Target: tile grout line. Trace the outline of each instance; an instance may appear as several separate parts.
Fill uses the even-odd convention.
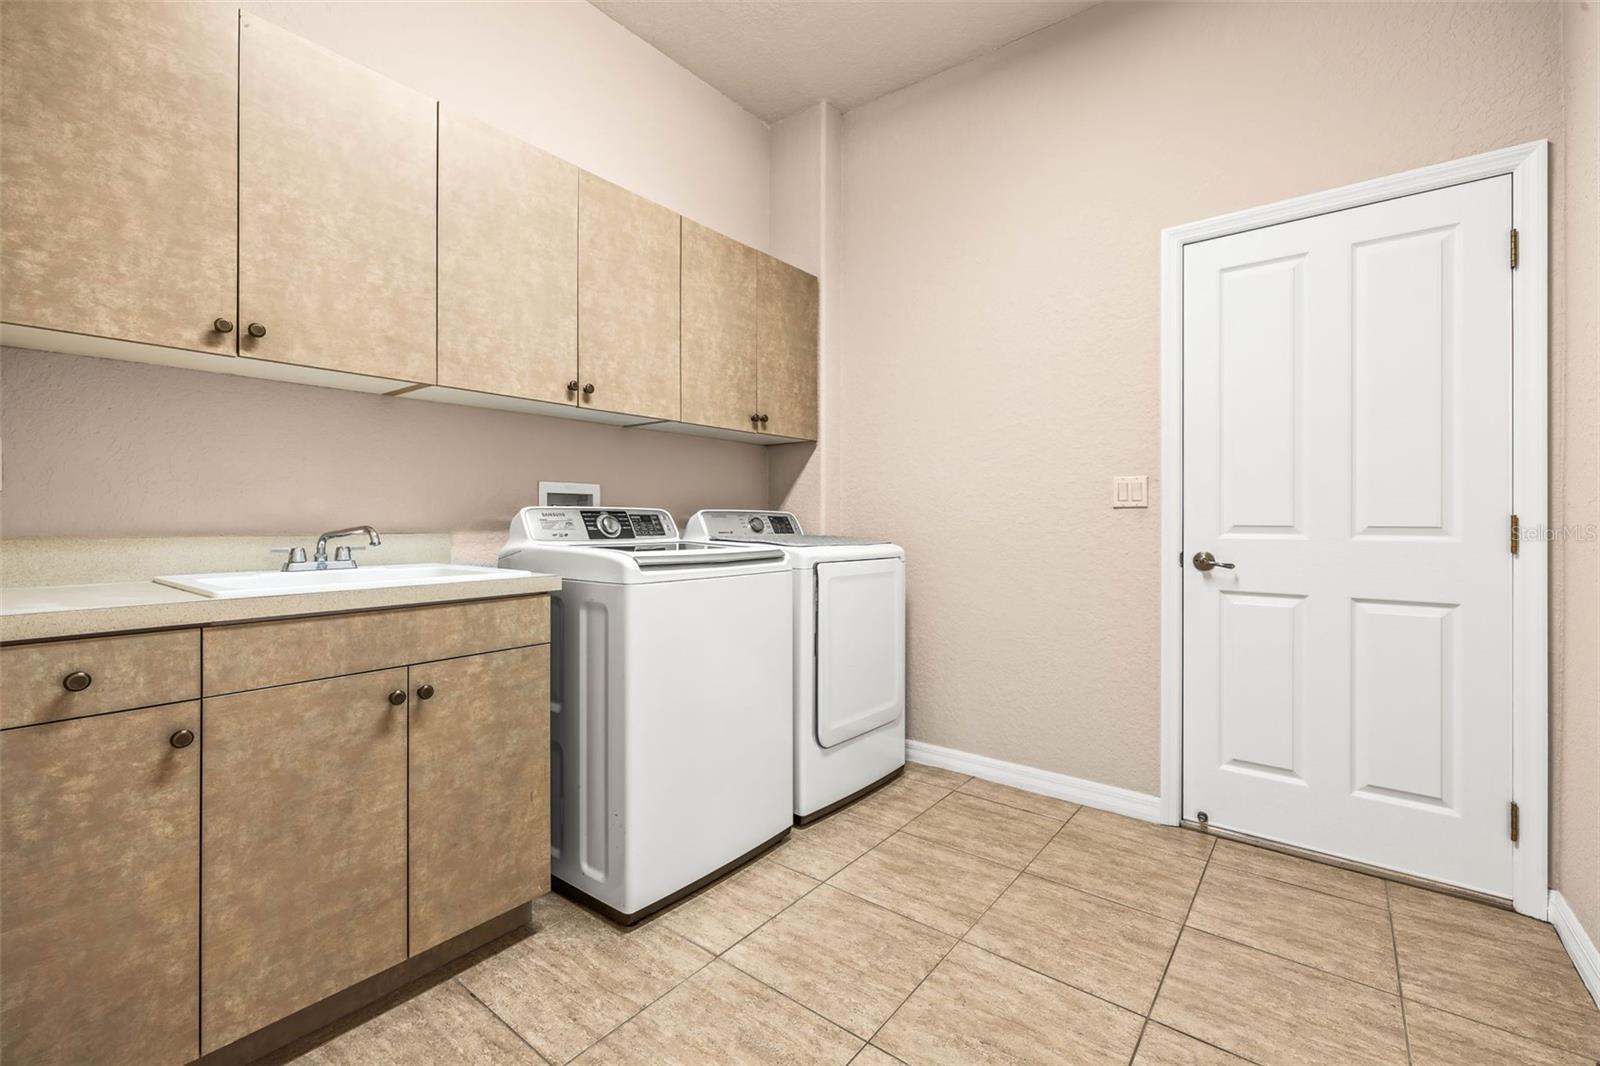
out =
[[[1135,1048],[1135,1054],[1144,1037],[1168,974],[1178,946],[1184,933],[1187,929],[1190,916],[1209,869],[1215,850],[1215,841],[1208,851],[1203,864],[1201,875],[1192,893],[1183,919],[1179,924],[1179,931],[1157,984],[1157,988],[1144,1014],[1144,1019]]]
[[[1391,942],[1396,968],[1396,989],[1399,1002],[1403,1034],[1406,1045],[1407,1063],[1411,1064],[1413,1060],[1406,1007],[1403,977],[1398,951],[1397,933],[1395,929],[1392,907],[1389,897],[1388,883],[1384,882],[1385,907],[1388,914],[1391,934]]]
[[[1026,866],[1022,870],[1018,870],[1012,878],[968,928],[967,933],[955,939],[952,945],[918,982],[902,1001],[874,1031],[872,1036],[868,1038],[867,1045],[877,1047],[872,1043],[876,1037],[893,1019],[899,1013],[933,973],[945,962],[956,947],[966,943],[970,947],[978,948],[977,946],[969,943],[966,939],[966,935],[981,922],[995,905],[1026,871]],[[1036,852],[1034,857],[1052,842],[1078,812],[1075,810]]]
[[[547,1058],[508,1021],[497,1013],[492,1006],[485,1002],[467,985],[459,979],[459,974],[449,978],[450,982],[455,984],[473,1000],[503,1026],[512,1033],[514,1037],[531,1051],[539,1062],[549,1064],[551,1060]]]

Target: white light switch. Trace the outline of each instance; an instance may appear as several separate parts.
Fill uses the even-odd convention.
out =
[[[1148,474],[1138,476],[1118,476],[1113,478],[1113,508],[1145,508],[1149,506],[1148,487]]]

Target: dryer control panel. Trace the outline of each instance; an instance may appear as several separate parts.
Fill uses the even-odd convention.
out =
[[[670,514],[660,509],[528,507],[522,510],[513,521],[514,532],[519,526],[524,539],[538,541],[661,541],[678,539],[678,530]]]
[[[757,511],[700,511],[691,520],[688,539],[738,539],[753,536],[795,536],[803,534],[799,521],[793,514],[785,512]]]

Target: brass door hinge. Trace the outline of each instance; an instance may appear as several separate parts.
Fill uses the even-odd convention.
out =
[[[1515,269],[1519,266],[1519,234],[1517,229],[1513,228],[1510,232],[1509,247],[1510,268]]]
[[[1511,554],[1515,556],[1519,554],[1520,546],[1520,520],[1518,515],[1513,513],[1510,517],[1509,526],[1509,546]]]
[[[1520,814],[1518,805],[1514,800],[1510,804],[1510,839],[1514,844],[1519,841],[1520,833]]]

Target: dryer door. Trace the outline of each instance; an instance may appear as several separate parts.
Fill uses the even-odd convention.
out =
[[[817,623],[816,647],[817,741],[824,748],[832,747],[900,718],[904,711],[905,671],[905,588],[903,559],[877,559],[819,564],[815,567]]]

